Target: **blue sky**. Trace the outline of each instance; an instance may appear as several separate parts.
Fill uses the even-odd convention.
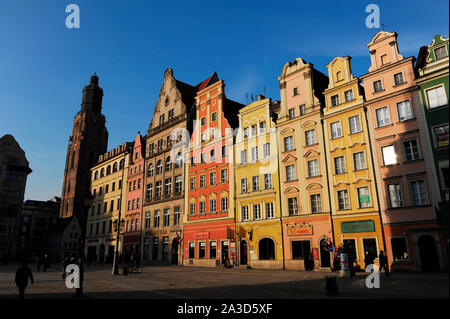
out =
[[[245,104],[245,93],[261,94],[266,86],[266,95],[279,100],[277,79],[285,62],[301,57],[326,74],[325,65],[336,56],[351,55],[353,73],[358,76],[367,72],[370,59],[366,44],[378,30],[365,28],[365,6],[373,2],[380,6],[381,22],[385,24],[385,30],[398,32],[400,52],[406,56],[417,55],[420,46],[429,44],[436,32],[448,36],[449,2],[445,0],[423,2],[415,1],[271,1],[201,1],[127,1],[105,0],[44,0],[40,1],[0,0],[0,136],[11,133],[24,149],[33,171],[28,177],[25,199],[46,200],[55,195],[60,196],[68,138],[71,134],[73,118],[80,108],[82,89],[94,71],[100,76],[100,86],[104,89],[103,113],[106,117],[109,134],[108,148],[133,140],[138,130],[145,132],[149,125],[162,82],[164,69],[172,67],[176,78],[195,85],[214,71],[225,81],[227,96]],[[80,29],[66,29],[66,5],[76,3],[81,10]]]

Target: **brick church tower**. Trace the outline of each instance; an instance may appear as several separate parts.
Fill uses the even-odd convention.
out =
[[[95,74],[91,76],[89,85],[85,86],[83,90],[81,109],[76,115],[73,124],[73,130],[68,143],[62,193],[60,213],[60,218],[68,218],[76,215],[82,227],[84,227],[87,214],[87,209],[85,206],[85,198],[89,194],[90,172],[89,168],[95,163],[99,155],[104,154],[107,150],[108,133],[105,124],[106,121],[104,116],[101,112],[102,108],[103,89],[98,86],[99,77]]]

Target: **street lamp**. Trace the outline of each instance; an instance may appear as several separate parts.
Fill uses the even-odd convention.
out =
[[[113,224],[114,224],[115,229],[117,230],[116,241],[115,251],[114,255],[113,266],[113,270],[112,274],[115,275],[119,274],[119,258],[118,254],[119,254],[118,248],[120,239],[120,231],[125,221],[124,218],[120,219],[120,209],[118,219],[114,220]]]

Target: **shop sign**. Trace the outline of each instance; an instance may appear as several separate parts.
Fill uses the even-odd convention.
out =
[[[313,227],[311,226],[297,226],[295,227],[288,227],[287,231],[289,236],[302,235],[312,235],[313,233]]]
[[[449,132],[445,132],[437,134],[437,141],[438,147],[444,147],[449,145]]]
[[[375,228],[374,221],[370,220],[367,220],[363,221],[357,221],[345,222],[341,222],[341,232],[344,233],[348,233],[369,232],[374,232]]]
[[[209,239],[209,232],[197,232],[199,233],[194,233],[194,239],[197,240]]]
[[[359,202],[362,203],[370,203],[370,195],[360,195],[359,198]]]

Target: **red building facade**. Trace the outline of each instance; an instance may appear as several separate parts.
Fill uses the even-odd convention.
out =
[[[138,133],[134,142],[132,155],[130,153],[130,164],[128,170],[126,205],[126,209],[124,218],[125,222],[125,230],[123,240],[123,251],[126,263],[132,255],[135,257],[140,254],[141,240],[141,222],[143,198],[145,161],[144,154],[144,150],[145,148],[142,136]]]
[[[227,258],[235,261],[236,257],[235,236],[236,230],[233,192],[234,194],[233,151],[233,133],[232,128],[238,126],[238,112],[243,105],[227,99],[224,92],[225,83],[215,74],[203,82],[196,96],[196,106],[193,129],[188,152],[189,162],[186,166],[185,211],[184,220],[183,265],[214,266],[224,263]]]

